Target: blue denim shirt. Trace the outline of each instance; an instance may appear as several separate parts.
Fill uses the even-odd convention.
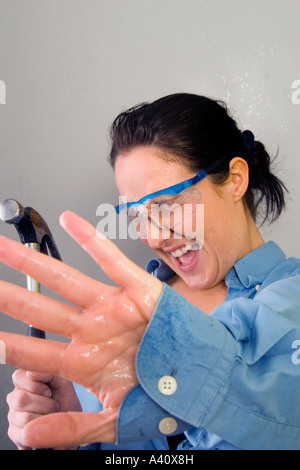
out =
[[[228,449],[281,449],[300,450],[300,361],[295,360],[295,345],[300,339],[300,261],[294,258],[286,258],[281,249],[273,242],[268,242],[239,260],[229,272],[225,280],[228,290],[226,300],[208,316],[169,287],[166,282],[174,273],[162,262],[153,259],[148,265],[148,270],[165,282],[164,289],[140,344],[136,360],[136,367],[139,384],[126,395],[120,407],[117,425],[117,443],[124,448],[138,449],[142,447],[123,447],[134,442],[147,448],[166,448],[165,431],[160,427],[163,420],[171,421],[176,428],[174,434],[185,432],[186,439],[179,445],[179,449],[189,450]],[[162,377],[171,377],[176,386],[175,391],[170,394],[163,393],[158,385]]]

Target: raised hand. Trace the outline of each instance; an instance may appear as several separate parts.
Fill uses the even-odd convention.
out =
[[[22,369],[61,376],[69,380],[80,384],[93,393],[103,404],[103,411],[99,413],[66,412],[50,414],[30,422],[22,432],[22,445],[30,447],[67,447],[96,441],[114,442],[117,415],[119,406],[127,392],[138,383],[135,371],[135,357],[140,341],[162,291],[162,283],[129,260],[112,242],[100,234],[88,223],[74,213],[66,212],[61,217],[61,225],[92,257],[119,287],[110,286],[99,282],[60,262],[5,238],[0,237],[0,260],[15,269],[37,280],[66,299],[69,303],[58,301],[0,280],[0,310],[4,313],[41,329],[70,338],[69,344],[0,332],[0,340],[5,346],[6,363]]]

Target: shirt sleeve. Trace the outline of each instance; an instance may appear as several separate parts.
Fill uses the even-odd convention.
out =
[[[293,359],[293,344],[300,339],[300,275],[289,279],[275,282],[260,291],[254,299],[242,298],[226,301],[210,315],[206,315],[165,284],[163,291],[140,345],[136,360],[136,368],[140,385],[128,394],[122,402],[118,418],[117,435],[118,442],[159,437],[169,432],[175,434],[191,428],[204,428],[222,437],[232,444],[245,449],[300,449],[300,366]],[[167,421],[171,424],[166,429],[161,425]]]

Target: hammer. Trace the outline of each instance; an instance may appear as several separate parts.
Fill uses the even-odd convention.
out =
[[[35,250],[45,254],[49,254],[53,257],[61,261],[61,257],[51,232],[48,226],[40,214],[31,207],[24,207],[17,201],[13,199],[5,199],[0,205],[0,219],[7,223],[15,225],[21,241],[23,244]],[[27,287],[29,291],[40,292],[40,284],[35,280],[28,276],[27,277]],[[45,332],[41,330],[37,329],[30,325],[27,331],[27,335],[40,338],[45,338]]]

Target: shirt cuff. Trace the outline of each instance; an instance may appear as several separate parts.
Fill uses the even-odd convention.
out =
[[[218,389],[226,376],[235,356],[235,342],[224,326],[217,320],[207,315],[190,303],[170,287],[164,284],[164,289],[149,323],[139,347],[136,360],[136,369],[140,385],[135,388],[126,396],[121,405],[118,417],[117,430],[117,436],[118,442],[128,442],[132,440],[155,438],[167,435],[178,434],[193,427],[199,427]]]
[[[138,441],[157,439],[179,434],[191,428],[189,424],[176,418],[165,411],[148,397],[139,384],[131,390],[126,396],[121,405],[118,416],[116,442],[118,445]],[[167,444],[165,449],[168,449]]]

